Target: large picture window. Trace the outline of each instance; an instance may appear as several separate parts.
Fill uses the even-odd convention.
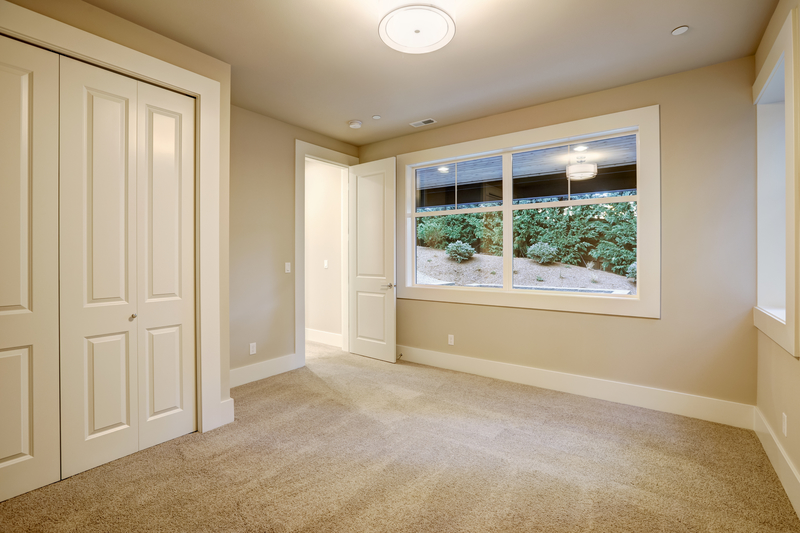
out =
[[[407,178],[401,203],[402,237],[399,296],[407,298],[651,317],[659,317],[660,243],[660,194],[658,107],[652,107],[399,156],[397,161]]]

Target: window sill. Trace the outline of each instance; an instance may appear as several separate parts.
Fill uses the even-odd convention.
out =
[[[644,318],[660,318],[660,307],[657,299],[643,299],[637,296],[623,295],[604,295],[581,293],[557,292],[549,293],[544,291],[510,290],[499,290],[495,288],[465,287],[456,288],[451,286],[444,287],[412,285],[405,286],[399,285],[398,290],[398,298],[453,303],[559,311]]]
[[[795,356],[794,332],[790,322],[785,321],[786,309],[771,309],[758,307],[754,307],[754,325],[761,331],[793,356]],[[783,318],[779,317],[783,313]]]

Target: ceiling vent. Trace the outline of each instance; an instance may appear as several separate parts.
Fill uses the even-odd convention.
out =
[[[429,119],[425,119],[415,122],[411,123],[410,125],[416,128],[436,123],[436,120],[435,120],[431,118],[427,118]]]

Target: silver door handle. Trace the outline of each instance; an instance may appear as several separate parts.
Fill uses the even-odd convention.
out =
[[[393,283],[389,283],[386,285],[381,285],[381,289],[387,290],[392,288],[394,287]]]

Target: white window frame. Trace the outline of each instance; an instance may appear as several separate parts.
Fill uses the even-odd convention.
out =
[[[661,214],[660,165],[660,107],[656,105],[627,111],[400,155],[397,159],[398,176],[406,176],[398,182],[397,209],[398,217],[398,298],[408,299],[638,317],[660,318]],[[494,155],[503,154],[503,208],[494,207],[450,210],[424,214],[429,216],[503,211],[504,243],[513,243],[512,214],[514,210],[557,207],[565,201],[512,206],[511,154],[518,151],[624,134],[637,133],[637,195],[633,197],[614,197],[603,199],[603,203],[637,200],[637,295],[619,295],[469,287],[416,285],[414,281],[415,267],[415,170],[419,168]],[[510,280],[513,272],[513,248],[504,244],[504,281]],[[578,203],[597,203],[596,200],[567,202],[571,205]]]
[[[776,310],[762,305],[761,299],[765,284],[775,283],[759,268],[757,300],[754,310],[754,325],[793,356],[797,357],[798,333],[795,323],[797,315],[796,278],[797,274],[796,263],[796,180],[797,170],[796,166],[795,105],[794,78],[797,42],[798,11],[796,7],[790,12],[757,77],[752,89],[754,105],[758,106],[762,102],[775,75],[783,68],[784,81],[785,169],[785,286],[785,309]],[[759,267],[766,260],[765,247],[780,245],[765,225],[764,215],[771,207],[768,200],[764,198],[767,186],[765,173],[770,171],[770,163],[762,159],[771,152],[767,147],[756,146],[759,159],[757,182],[758,260]],[[761,128],[764,124],[759,124],[756,142],[763,141]],[[761,111],[757,106],[757,116],[763,118]]]

